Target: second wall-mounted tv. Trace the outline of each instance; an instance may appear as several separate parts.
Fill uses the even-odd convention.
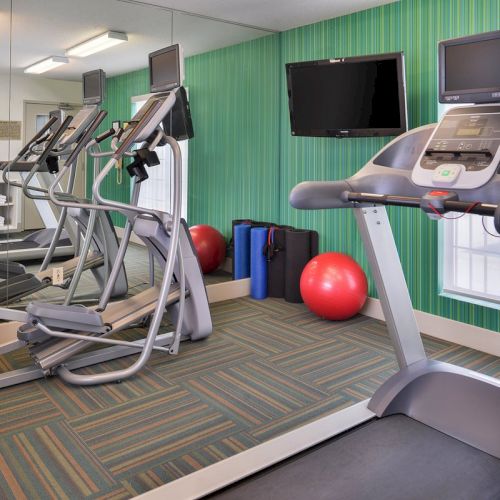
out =
[[[441,103],[492,103],[500,102],[500,30],[439,42],[439,95]]]
[[[379,55],[290,63],[286,65],[290,117],[292,136],[342,137],[395,136],[407,131],[406,102],[404,68],[404,54],[399,52]]]

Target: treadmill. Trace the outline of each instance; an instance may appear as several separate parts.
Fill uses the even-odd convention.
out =
[[[343,181],[303,182],[292,189],[290,204],[297,209],[350,209],[354,211],[400,369],[378,389],[371,399],[332,415],[344,420],[342,432],[306,451],[253,475],[258,466],[246,471],[237,455],[208,467],[203,479],[207,485],[217,472],[236,471],[233,481],[248,477],[208,497],[216,499],[333,499],[337,500],[456,499],[500,499],[500,380],[463,368],[427,358],[415,318],[385,206],[389,205],[422,209],[431,219],[439,219],[449,212],[493,217],[496,231],[500,233],[500,77],[493,92],[491,83],[483,80],[485,72],[460,81],[476,81],[476,89],[449,90],[449,80],[459,81],[460,71],[470,72],[465,57],[459,57],[460,63],[444,69],[449,52],[465,53],[473,49],[475,69],[494,64],[482,50],[484,40],[496,45],[496,55],[500,49],[500,31],[442,42],[439,47],[441,71],[440,101],[481,103],[448,110],[438,125],[423,126],[399,136],[385,147],[355,175]],[[177,483],[186,489],[177,498],[199,498],[192,491],[205,471],[201,470],[172,483],[172,489],[162,491],[165,499]],[[266,453],[274,453],[269,442],[243,452],[249,458],[259,456],[268,465],[272,460]],[[275,444],[293,440],[307,433],[306,426],[273,439]],[[216,491],[212,483],[204,494]],[[152,491],[146,498],[156,498]]]

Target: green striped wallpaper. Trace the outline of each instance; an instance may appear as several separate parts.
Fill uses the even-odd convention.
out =
[[[189,145],[189,188],[188,215],[190,224],[207,223],[216,227],[227,235],[231,232],[231,219],[248,218],[263,220],[277,220],[279,209],[279,91],[281,67],[279,61],[279,35],[271,35],[266,37],[186,59],[186,85],[189,89],[190,102],[195,134]]]
[[[287,199],[290,189],[301,180],[342,179],[353,174],[389,140],[381,138],[356,139],[300,138],[291,136],[288,114],[284,63],[312,59],[371,54],[403,50],[406,57],[407,95],[410,128],[437,121],[437,44],[439,40],[500,28],[500,0],[403,0],[391,4],[289,31],[281,34],[281,107],[280,168],[281,189],[280,222],[317,229],[321,234],[323,250],[336,250],[349,253],[366,267],[365,255],[350,211],[332,211],[310,212],[291,210]],[[419,211],[392,207],[389,211],[414,306],[417,309],[498,331],[500,324],[498,311],[438,296],[438,248],[437,225]],[[369,294],[376,295],[372,282]]]
[[[322,240],[322,250],[337,250],[351,254],[366,267],[364,251],[350,210],[309,212],[293,210],[288,206],[288,193],[295,184],[306,179],[340,179],[352,175],[390,139],[384,138],[333,139],[291,137],[290,132],[284,68],[286,62],[323,58],[405,51],[409,124],[411,128],[436,121],[437,115],[437,44],[439,40],[500,28],[500,0],[402,0],[390,4],[192,57],[186,60],[186,85],[189,89],[195,133],[189,147],[189,224],[208,223],[229,235],[231,219],[245,217],[269,220],[319,230]],[[437,225],[418,211],[392,207],[389,212],[414,305],[417,309],[495,330],[500,329],[500,316],[496,310],[438,296],[438,272]],[[105,104],[111,115],[125,120],[130,114],[130,96],[147,93],[147,75],[144,70],[108,79],[108,98]],[[112,178],[107,185],[111,197],[128,196],[128,179],[125,174],[121,187]],[[376,295],[372,283],[370,293]]]
[[[108,111],[108,115],[101,125],[100,133],[112,127],[112,121],[118,121],[122,122],[131,119],[131,104],[130,97],[145,94],[149,92],[149,77],[146,69],[132,72],[119,76],[107,78],[106,83],[106,98],[101,108]],[[130,178],[125,169],[123,169],[122,182],[119,184],[116,170],[107,177],[103,184],[102,191],[105,196],[118,201],[127,202],[130,200]],[[93,171],[90,159],[87,166],[87,196],[90,198],[93,178]],[[123,228],[125,219],[121,214],[112,213],[113,223]],[[110,141],[108,140],[102,143],[102,150],[109,150]]]

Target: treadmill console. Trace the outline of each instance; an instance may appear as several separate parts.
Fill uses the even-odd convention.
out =
[[[500,105],[489,104],[481,106],[454,108],[447,112],[436,128],[414,168],[412,174],[412,181],[419,186],[428,187],[451,187],[455,189],[473,189],[482,186],[488,182],[497,171],[500,161]]]

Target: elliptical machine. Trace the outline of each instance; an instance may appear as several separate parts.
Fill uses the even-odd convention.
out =
[[[55,190],[69,167],[62,167],[48,191],[51,200],[59,206],[100,211],[117,211],[128,218],[116,260],[99,304],[95,309],[78,306],[53,305],[35,302],[28,305],[26,323],[18,329],[19,340],[28,344],[39,374],[56,374],[69,383],[88,385],[122,380],[135,374],[144,366],[154,349],[170,354],[177,354],[181,339],[200,340],[211,334],[212,325],[207,296],[200,267],[186,223],[181,218],[181,152],[176,140],[166,135],[160,124],[172,109],[176,101],[175,90],[182,81],[182,58],[180,46],[174,45],[150,55],[151,89],[162,91],[153,95],[132,119],[126,129],[118,131],[111,143],[113,151],[99,154],[112,156],[94,180],[93,193],[96,203],[76,203],[65,199]],[[162,282],[121,302],[108,303],[133,230],[142,239],[164,272]],[[161,143],[169,144],[173,153],[173,214],[136,206],[141,183],[147,179],[146,166],[154,167],[158,162],[154,150]],[[81,365],[76,355],[86,348],[91,343],[108,344],[114,347],[97,351],[94,357],[103,360],[140,352],[139,358],[127,369],[92,375],[74,374],[72,369]],[[103,198],[100,190],[104,180],[119,160],[127,155],[134,160],[127,170],[134,180],[131,204],[126,204]],[[107,338],[113,334],[139,323],[149,318],[148,332],[143,340],[132,342]],[[159,335],[162,318],[167,310],[175,326],[175,331]],[[174,75],[173,80],[160,80],[164,75]],[[166,69],[164,60],[175,61]],[[140,148],[132,151],[133,144],[141,143]],[[174,57],[168,58],[160,57],[167,52]]]

